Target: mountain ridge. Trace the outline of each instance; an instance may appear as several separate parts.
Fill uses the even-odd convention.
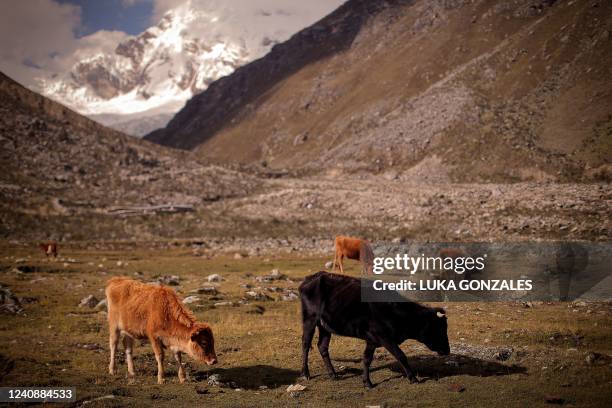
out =
[[[379,174],[393,178],[467,181],[580,180],[610,177],[609,157],[612,151],[608,137],[612,122],[612,71],[603,61],[610,60],[610,19],[600,17],[611,15],[611,5],[593,1],[566,2],[526,0],[512,2],[454,1],[429,1],[376,2],[381,6],[374,14],[359,8],[359,1],[350,1],[329,16],[304,31],[308,32],[337,15],[342,25],[341,9],[354,9],[358,23],[345,20],[352,35],[346,46],[317,60],[288,61],[297,65],[288,75],[278,75],[261,88],[256,67],[274,64],[275,59],[292,58],[291,41],[275,46],[276,53],[285,49],[286,55],[271,54],[210,85],[209,90],[191,99],[166,128],[149,134],[146,139],[175,147],[191,149],[209,161],[221,163],[263,164],[273,168],[333,174],[361,172]],[[239,91],[242,83],[258,90],[244,99]]]
[[[360,0],[350,0],[316,23],[296,33],[288,40],[275,46],[263,57],[239,68],[231,74],[214,82],[202,93],[189,100],[183,109],[177,113],[164,129],[155,130],[144,138],[165,145],[186,149],[192,148],[206,140],[208,136],[223,127],[225,122],[231,119],[238,109],[268,90],[278,82],[295,71],[312,62],[338,52],[348,47],[369,15],[396,4],[409,3],[409,0],[378,0],[374,1]],[[204,134],[192,138],[189,132],[194,128],[201,130],[206,127]],[[198,116],[205,116],[206,125],[200,124],[201,120]]]

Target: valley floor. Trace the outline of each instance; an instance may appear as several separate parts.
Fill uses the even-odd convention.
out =
[[[110,395],[86,406],[267,406],[458,406],[550,406],[548,401],[562,401],[567,406],[608,406],[612,396],[612,306],[608,303],[445,303],[449,318],[450,357],[439,357],[412,340],[402,345],[422,383],[410,384],[401,377],[394,359],[384,349],[377,349],[372,374],[374,390],[363,389],[361,379],[362,340],[332,337],[330,351],[334,365],[341,374],[339,381],[328,379],[315,345],[309,363],[314,378],[309,381],[298,380],[301,356],[301,331],[299,303],[292,295],[304,276],[322,269],[331,256],[270,255],[240,257],[228,255],[198,256],[190,248],[174,247],[162,249],[145,246],[97,250],[94,244],[61,248],[60,259],[48,262],[35,246],[0,243],[0,282],[22,300],[24,313],[16,315],[3,315],[0,321],[0,385],[76,386],[78,403]],[[155,360],[148,344],[137,344],[135,350],[136,382],[128,384],[122,351],[119,357],[119,374],[112,378],[108,373],[108,333],[104,308],[78,307],[80,300],[90,294],[102,300],[105,280],[114,275],[126,275],[147,281],[179,279],[175,288],[184,296],[198,296],[190,305],[198,318],[213,325],[219,364],[208,368],[187,359],[189,382],[178,384],[175,361],[166,355],[167,384],[157,386]],[[206,276],[216,273],[224,279],[215,284],[218,294],[198,294],[196,290],[207,283]],[[259,282],[256,277],[269,274],[276,268],[284,278],[270,282]],[[292,394],[286,391],[288,384],[305,384],[306,390]],[[357,263],[347,262],[350,275],[358,275]],[[256,297],[246,294],[254,290]]]

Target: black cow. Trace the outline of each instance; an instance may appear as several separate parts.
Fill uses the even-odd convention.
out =
[[[417,382],[416,377],[410,368],[406,356],[398,346],[407,339],[414,339],[423,343],[430,349],[441,355],[448,355],[450,351],[447,334],[447,320],[443,308],[431,308],[412,302],[361,302],[361,280],[351,277],[327,273],[322,271],[306,277],[299,288],[302,308],[303,330],[302,342],[303,352],[302,376],[309,380],[308,356],[316,326],[319,330],[318,348],[331,378],[337,378],[330,359],[328,348],[332,334],[363,339],[367,342],[363,357],[363,382],[366,387],[371,388],[372,384],[369,377],[369,368],[372,361],[374,352],[377,347],[385,347],[400,363],[406,377],[412,382]]]

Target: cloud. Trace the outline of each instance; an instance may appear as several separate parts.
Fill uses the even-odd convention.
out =
[[[127,37],[126,33],[115,31],[101,31],[78,39],[75,34],[81,26],[81,7],[70,4],[60,4],[51,0],[29,0],[11,3],[10,7],[4,7],[0,17],[0,70],[24,85],[36,88],[36,78],[47,77],[69,70],[79,58],[97,52],[111,52],[119,41]]]
[[[269,48],[263,45],[268,43],[268,39],[285,40],[291,35],[303,28],[314,23],[328,14],[345,2],[345,0],[311,0],[307,1],[299,0],[154,0],[153,22],[157,23],[164,13],[185,6],[208,18],[198,18],[197,23],[190,26],[194,36],[204,32],[209,40],[217,36],[226,40],[234,40],[244,45],[258,57]]]
[[[74,32],[81,25],[80,14],[80,7],[68,4],[59,4],[50,0],[31,0],[11,3],[9,7],[3,7],[3,11],[0,15],[0,69],[21,82],[29,82],[36,71],[53,69],[56,58],[73,52],[76,46]],[[24,66],[22,70],[17,68]]]
[[[79,61],[94,54],[112,53],[117,45],[130,36],[123,32],[102,30],[81,38],[74,35],[82,29],[81,7],[71,4],[61,4],[54,0],[11,1],[11,7],[4,7],[0,17],[0,70],[25,85],[39,91],[37,84],[38,79],[47,79],[57,74],[66,74]],[[282,41],[300,29],[313,23],[340,5],[345,0],[225,0],[122,0],[121,7],[130,7],[138,2],[153,1],[153,12],[151,25],[155,25],[168,10],[189,7],[189,13],[195,11],[198,16],[189,26],[191,37],[199,37],[208,42],[220,40],[246,47],[253,57],[260,57],[269,47],[271,40]]]

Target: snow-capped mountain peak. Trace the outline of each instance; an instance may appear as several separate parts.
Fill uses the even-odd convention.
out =
[[[230,73],[238,66],[249,60],[249,54],[243,45],[233,42],[225,42],[220,38],[204,38],[190,34],[189,26],[195,21],[207,17],[194,11],[186,4],[165,14],[158,24],[136,36],[119,43],[112,54],[97,53],[83,57],[66,75],[58,78],[40,80],[43,93],[68,105],[81,113],[89,115],[106,114],[133,114],[151,111],[175,111],[195,93],[202,91],[211,82]]]
[[[97,32],[83,39],[84,47],[76,50],[71,59],[78,62],[69,64],[70,68],[38,78],[35,90],[81,113],[112,127],[142,136],[165,123],[194,95],[206,89],[210,83],[233,72],[238,67],[263,56],[276,44],[284,41],[297,31],[321,17],[322,6],[313,8],[310,3],[292,2],[279,7],[277,0],[230,1],[226,0],[186,0],[162,16],[157,23],[134,37],[120,32]],[[330,10],[343,0],[326,0],[319,2]]]

